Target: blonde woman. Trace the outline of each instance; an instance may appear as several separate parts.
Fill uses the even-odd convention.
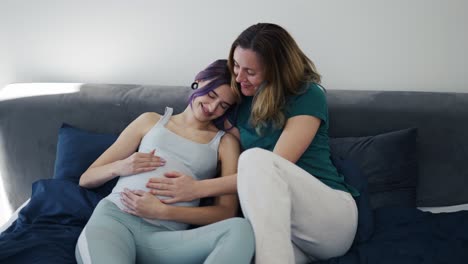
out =
[[[167,203],[192,200],[202,197],[238,192],[244,216],[251,221],[255,235],[256,253],[256,264],[295,263],[318,259],[327,259],[345,254],[352,244],[357,228],[357,209],[353,196],[360,195],[355,189],[347,184],[331,162],[328,131],[329,121],[325,91],[320,85],[321,77],[312,62],[302,51],[288,32],[276,24],[260,23],[246,28],[233,43],[229,55],[229,64],[233,78],[231,86],[241,91],[242,99],[236,113],[227,125],[237,126],[231,132],[238,137],[244,150],[240,157],[237,174],[221,178],[196,182],[182,175],[159,179],[151,179],[147,186],[154,188],[153,192],[173,197]]]

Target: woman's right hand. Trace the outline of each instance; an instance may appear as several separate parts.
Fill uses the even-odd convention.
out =
[[[146,186],[146,187],[151,189],[151,194],[164,196],[171,197],[166,199],[161,200],[161,202],[168,204],[179,202],[185,202],[192,201],[199,198],[198,193],[198,181],[191,177],[180,172],[174,171],[164,173],[164,178],[150,178]]]
[[[159,167],[164,166],[166,161],[162,158],[155,155],[155,150],[148,153],[136,152],[127,158],[122,160],[119,160],[116,165],[117,165],[116,171],[119,176],[125,176],[132,175],[144,172],[153,171]]]

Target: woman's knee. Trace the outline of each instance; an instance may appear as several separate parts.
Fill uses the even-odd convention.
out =
[[[274,155],[276,155],[271,152],[260,148],[253,148],[245,151],[240,155],[238,165],[238,177],[243,178],[252,185],[252,180],[260,179],[266,176],[266,174],[260,172],[271,169],[272,164]]]
[[[271,171],[273,168],[275,154],[267,150],[259,148],[253,148],[247,150],[242,153],[239,159],[238,166],[238,189],[249,188],[249,189],[253,186],[264,183],[265,181],[269,181],[272,174]]]
[[[254,234],[252,227],[250,223],[247,219],[238,217],[234,217],[236,218],[231,218],[227,220],[226,221],[229,227],[229,237],[234,240],[236,240],[232,242],[243,244],[245,246],[254,248],[255,243]]]
[[[259,164],[259,162],[263,162],[268,159],[268,156],[272,154],[271,152],[260,148],[252,148],[242,152],[239,158],[239,166],[255,166]]]

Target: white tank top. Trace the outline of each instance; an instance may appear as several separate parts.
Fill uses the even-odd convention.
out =
[[[204,144],[195,142],[178,135],[166,128],[165,126],[172,115],[173,109],[166,106],[165,114],[150,130],[143,138],[138,150],[139,152],[148,153],[155,149],[155,155],[162,157],[166,160],[166,164],[153,171],[120,177],[112,192],[106,199],[110,200],[122,210],[124,207],[120,200],[120,193],[126,188],[133,190],[140,190],[149,191],[146,184],[150,178],[155,177],[163,178],[166,172],[173,171],[177,171],[192,177],[197,180],[201,180],[215,177],[217,172],[218,156],[218,148],[221,137],[224,135],[225,131],[219,131],[208,144]],[[156,225],[162,225],[172,230],[183,230],[187,228],[188,224],[172,221],[149,219],[144,220]],[[199,205],[199,200],[195,200],[190,202],[183,202],[172,204],[175,206],[189,206],[194,207]],[[157,197],[161,199],[166,199],[167,197],[161,196]]]

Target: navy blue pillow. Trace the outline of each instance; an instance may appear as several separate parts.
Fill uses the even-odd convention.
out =
[[[374,219],[373,212],[369,200],[368,185],[366,176],[362,174],[357,163],[350,159],[344,159],[337,157],[332,156],[332,161],[339,173],[343,175],[346,183],[352,186],[357,189],[360,193],[359,197],[354,197],[355,199],[358,210],[358,225],[357,232],[355,238],[355,243],[361,243],[366,241],[370,239],[374,231]]]
[[[367,178],[369,194],[370,204],[373,209],[384,207],[391,207],[395,206],[406,207],[416,207],[416,188],[418,173],[417,144],[417,128],[410,128],[381,134],[373,136],[359,137],[334,138],[330,139],[331,155],[345,159],[350,159],[356,162],[361,171]]]
[[[6,230],[0,236],[0,263],[76,263],[75,254],[76,241],[98,202],[103,198],[99,194],[80,187],[74,183],[67,180],[49,179],[42,179],[33,183],[31,198],[27,205],[19,212],[17,220]]]
[[[80,177],[87,169],[106,149],[110,147],[113,143],[117,139],[118,135],[108,134],[102,134],[86,131],[64,123],[59,130],[54,174],[53,178],[58,179],[63,179],[71,181],[78,184]],[[94,190],[104,195],[109,194],[116,182],[117,178]]]

